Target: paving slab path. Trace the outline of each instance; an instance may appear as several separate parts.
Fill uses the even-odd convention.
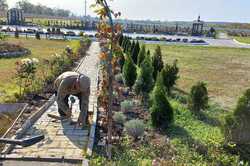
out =
[[[83,159],[83,150],[87,147],[89,131],[90,128],[86,128],[82,129],[71,124],[67,121],[65,122],[49,118],[48,114],[58,115],[57,108],[57,103],[55,102],[49,108],[33,126],[29,129],[24,138],[32,137],[41,134],[45,134],[45,140],[30,147],[24,148],[16,146],[10,155],[6,157],[12,158],[16,157],[33,158],[38,158],[77,159]],[[98,79],[97,77],[98,73],[99,55],[100,50],[99,43],[93,42],[90,47],[86,57],[82,61],[80,65],[76,70],[81,73],[87,75],[91,80],[91,90],[89,102],[89,112],[93,112],[93,107],[97,102],[97,83]],[[79,108],[79,103],[78,98],[73,106],[73,121],[77,121],[78,116],[80,111]]]

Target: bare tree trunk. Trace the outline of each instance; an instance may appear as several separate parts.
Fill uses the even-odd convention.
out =
[[[111,29],[112,29],[111,43],[111,47],[109,51],[108,60],[107,72],[108,74],[108,95],[109,93],[108,102],[108,128],[107,153],[108,158],[111,160],[112,156],[111,150],[112,146],[112,114],[113,96],[113,68],[112,64],[113,54],[113,44],[114,30],[114,26],[112,17],[111,12],[107,3],[106,0],[103,0],[103,6],[104,6],[108,16]]]

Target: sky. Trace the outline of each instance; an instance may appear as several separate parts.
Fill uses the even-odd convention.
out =
[[[122,13],[122,19],[132,19],[137,20],[144,19],[167,21],[191,21],[197,18],[200,13],[202,20],[207,21],[232,22],[239,22],[250,23],[250,0],[115,0],[111,5],[113,9]],[[78,15],[84,15],[84,0],[29,0],[30,2],[35,4],[40,3],[47,6],[61,8],[70,10],[74,13]],[[89,5],[93,4],[95,0],[87,0],[87,7],[88,5],[87,14],[95,16],[91,8],[90,10]],[[14,7],[16,2],[20,0],[7,0],[10,7]]]

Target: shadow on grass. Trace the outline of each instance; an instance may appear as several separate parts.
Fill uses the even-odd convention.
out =
[[[171,139],[177,138],[178,139],[182,142],[180,143],[188,146],[189,150],[192,151],[196,152],[201,155],[208,160],[209,160],[208,151],[208,147],[202,143],[200,141],[193,138],[192,137],[188,132],[187,130],[180,126],[173,124],[166,132],[165,134],[169,134],[168,135],[170,138]]]
[[[216,127],[221,126],[221,122],[217,119],[208,115],[207,114],[203,112],[198,112],[200,113],[195,113],[195,115],[197,118],[199,120],[211,126]]]

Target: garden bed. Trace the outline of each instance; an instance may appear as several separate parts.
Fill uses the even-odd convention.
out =
[[[22,56],[30,55],[31,53],[31,51],[19,45],[15,44],[13,44],[5,42],[0,42],[0,58],[14,58]]]
[[[43,84],[35,85],[38,86],[43,86],[41,87],[37,87],[40,89],[37,91],[33,91],[25,92],[22,96],[18,96],[18,102],[24,103],[28,103],[28,107],[20,117],[18,121],[16,121],[15,125],[9,132],[7,136],[9,138],[11,138],[25,123],[28,118],[39,110],[50,98],[54,93],[54,88],[53,83],[55,78],[64,71],[71,70],[73,67],[78,66],[78,61],[86,55],[86,52],[90,45],[89,41],[85,41],[83,45],[79,45],[79,49],[81,49],[81,56],[77,56],[79,57],[74,59],[71,63],[67,63],[69,62],[68,60],[63,63],[60,63],[60,65],[56,64],[59,70],[54,70],[57,72],[53,72],[52,71],[53,75],[46,75],[50,77],[46,77],[43,79],[45,79]],[[78,52],[74,52],[74,55],[79,53]],[[2,132],[4,133],[7,129],[7,128]],[[9,122],[11,123],[14,121],[12,120]],[[47,68],[49,67],[47,66],[43,66]]]

